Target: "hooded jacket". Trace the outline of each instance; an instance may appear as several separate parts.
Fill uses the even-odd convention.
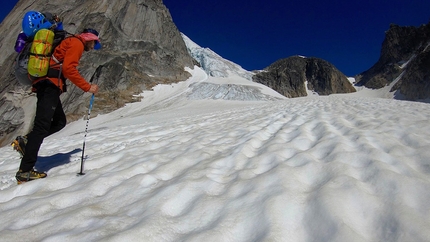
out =
[[[86,81],[81,75],[77,69],[80,59],[84,51],[85,44],[85,40],[79,35],[74,35],[76,36],[69,37],[63,40],[58,47],[56,47],[54,51],[53,56],[50,61],[50,68],[57,70],[60,70],[60,65],[56,62],[58,61],[62,63],[62,67],[61,72],[64,78],[53,77],[49,77],[41,79],[42,80],[47,79],[63,91],[65,91],[65,79],[69,79],[70,81],[81,89],[86,92],[90,90],[91,84]]]

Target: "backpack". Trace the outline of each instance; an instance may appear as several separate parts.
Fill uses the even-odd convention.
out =
[[[31,11],[27,12],[23,20],[23,31],[19,34],[15,45],[15,49],[18,53],[15,60],[14,65],[15,76],[19,83],[25,86],[31,86],[34,80],[49,76],[50,77],[61,77],[61,73],[57,70],[50,68],[50,60],[55,48],[70,34],[62,29],[61,24],[56,16],[54,18],[50,13],[43,14]]]

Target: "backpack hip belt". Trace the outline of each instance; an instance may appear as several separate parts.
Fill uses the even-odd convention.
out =
[[[51,67],[49,68],[48,72],[47,77],[51,77],[61,79],[62,79],[64,82],[66,78],[62,75],[62,62],[61,62],[53,55],[50,57],[58,64],[60,68],[59,69],[55,69]]]

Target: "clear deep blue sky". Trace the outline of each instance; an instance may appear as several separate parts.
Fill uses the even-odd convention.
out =
[[[332,63],[341,71],[348,76],[356,75],[370,68],[378,60],[385,33],[391,23],[403,26],[418,26],[429,23],[430,17],[430,0],[393,0],[389,1],[375,0],[362,0],[358,1],[338,0],[246,0],[162,0],[169,10],[178,29],[202,47],[208,47],[223,57],[236,63],[248,70],[261,70],[277,60],[294,55],[301,55],[322,58]],[[16,0],[3,0],[2,7],[0,11],[0,21],[5,17],[17,2]]]

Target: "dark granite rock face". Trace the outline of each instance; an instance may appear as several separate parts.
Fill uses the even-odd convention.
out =
[[[277,61],[268,67],[262,72],[259,73],[254,76],[253,80],[268,86],[283,95],[290,98],[307,96],[305,84],[307,80],[307,88],[321,95],[327,95],[335,93],[346,93],[355,92],[355,89],[344,74],[337,69],[330,63],[324,60],[317,58],[306,58],[298,56],[295,56]]]
[[[363,85],[369,88],[378,89],[388,85],[397,80],[397,82],[390,91],[400,91],[401,96],[408,100],[413,100],[426,99],[430,98],[430,66],[429,62],[430,44],[430,24],[423,25],[419,27],[408,26],[404,27],[392,24],[386,34],[385,38],[383,42],[380,57],[376,64],[366,71],[358,75],[356,78],[358,85]]]
[[[410,63],[407,68],[407,72],[402,76],[397,89],[396,85],[392,91],[396,90],[400,90],[400,92],[407,100],[411,100],[430,99],[430,50],[428,50],[416,56]]]

